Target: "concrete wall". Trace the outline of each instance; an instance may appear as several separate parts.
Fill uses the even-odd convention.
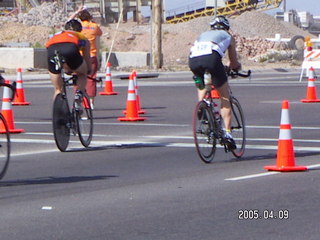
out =
[[[23,68],[38,68],[47,69],[47,53],[46,49],[22,48],[0,48],[0,68],[10,69]],[[150,54],[146,52],[115,52],[111,54],[109,61],[113,67],[141,67],[150,66]],[[106,61],[108,56],[108,52],[102,52],[102,59],[101,66],[102,66],[101,70],[105,71]]]
[[[46,49],[23,48],[22,48],[0,48],[0,68],[15,69],[20,67],[21,68],[47,68],[46,51]]]
[[[113,67],[143,67],[150,66],[150,54],[146,52],[112,52],[110,56],[109,61]],[[105,69],[106,63],[108,56],[109,52],[102,52],[102,55],[101,70]]]

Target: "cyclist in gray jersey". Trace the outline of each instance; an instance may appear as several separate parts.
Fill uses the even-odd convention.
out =
[[[231,41],[232,38],[230,34],[223,30],[217,30],[213,31],[208,31],[201,34],[196,41],[195,45],[196,44],[198,44],[200,42],[206,42],[213,43],[212,47],[214,48],[213,50],[217,51],[221,56],[222,57],[224,56],[224,52],[227,50],[230,45]]]
[[[228,49],[229,67],[234,70],[238,70],[242,67],[238,61],[237,56],[235,39],[233,37],[228,31],[230,27],[229,21],[223,16],[217,16],[210,22],[211,30],[204,32],[199,36],[190,50],[189,63],[190,70],[193,72],[196,83],[198,90],[198,100],[201,101],[204,97],[206,92],[205,85],[209,85],[204,83],[204,73],[211,73],[211,78],[209,84],[213,84],[218,91],[220,96],[221,106],[221,115],[225,124],[225,137],[229,139],[231,143],[234,143],[231,133],[231,113],[230,98],[228,80],[224,65],[221,60]]]

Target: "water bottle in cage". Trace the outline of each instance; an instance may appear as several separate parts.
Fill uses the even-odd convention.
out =
[[[211,85],[212,83],[212,81],[211,74],[207,72],[204,74],[204,81],[205,85]]]
[[[196,87],[201,90],[204,89],[205,86],[204,86],[202,78],[198,76],[193,76],[193,79],[195,82]]]

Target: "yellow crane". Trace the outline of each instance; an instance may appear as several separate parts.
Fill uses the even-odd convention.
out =
[[[253,10],[258,10],[262,11],[271,9],[279,7],[283,0],[234,0],[232,1],[228,0],[224,6],[217,7],[216,11],[217,15],[231,16],[240,14],[243,12]],[[207,7],[194,10],[172,16],[166,17],[166,23],[174,23],[185,22],[195,18],[206,16],[213,16],[215,12],[214,7]]]

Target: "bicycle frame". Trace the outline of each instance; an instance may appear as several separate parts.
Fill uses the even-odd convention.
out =
[[[212,112],[213,120],[215,127],[215,131],[214,129],[213,134],[215,134],[216,140],[217,138],[220,144],[220,145],[224,146],[225,153],[229,151],[225,141],[224,139],[223,120],[220,111],[219,112],[216,108],[218,105],[215,100],[211,97],[211,90],[207,90],[205,97],[205,99],[203,99],[208,105]],[[234,111],[233,110],[232,104],[229,105],[231,105],[232,113],[232,115]],[[216,114],[219,114],[219,119],[217,119]],[[231,100],[231,96],[230,94],[230,98]]]

